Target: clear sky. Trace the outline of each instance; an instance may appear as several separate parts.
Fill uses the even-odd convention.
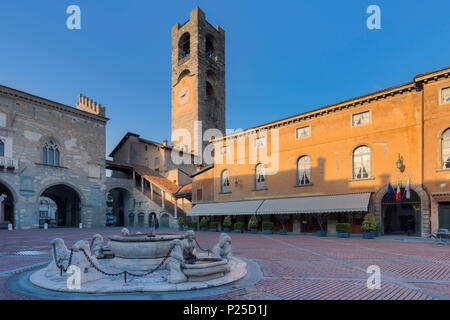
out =
[[[226,125],[228,129],[246,128],[410,81],[414,75],[450,66],[450,1],[356,0],[334,1],[288,1],[208,0],[202,1],[180,0],[165,1],[109,0],[46,0],[32,1],[2,0],[0,11],[0,84],[14,88],[75,107],[78,94],[82,93],[107,107],[107,116],[111,119],[107,127],[107,154],[111,151],[125,133],[131,131],[154,141],[170,140],[171,66],[171,26],[188,20],[190,11],[197,5],[206,13],[207,19],[213,26],[220,25],[226,32]],[[81,7],[81,30],[68,30],[66,26],[66,8],[73,3]],[[381,8],[381,30],[370,30],[366,27],[367,7],[373,3]]]

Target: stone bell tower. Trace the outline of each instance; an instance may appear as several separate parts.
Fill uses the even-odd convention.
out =
[[[187,148],[189,152],[200,155],[200,145],[206,146],[209,142],[202,142],[204,132],[208,129],[215,128],[225,134],[225,32],[220,26],[214,28],[206,19],[204,12],[197,7],[190,14],[190,20],[182,25],[176,24],[172,29],[172,145]],[[178,138],[174,138],[174,132],[178,129],[186,129],[191,137],[191,142],[187,143]],[[202,122],[199,130],[194,128],[196,121]]]

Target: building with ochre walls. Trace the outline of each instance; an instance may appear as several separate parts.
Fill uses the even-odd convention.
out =
[[[287,230],[294,232],[310,232],[318,229],[317,215],[326,214],[328,233],[334,233],[336,222],[351,222],[353,232],[360,232],[363,216],[368,212],[374,213],[379,223],[380,234],[403,234],[412,223],[415,235],[425,236],[439,227],[450,228],[450,67],[440,70],[418,75],[410,82],[304,113],[258,126],[214,140],[215,150],[214,164],[193,175],[192,199],[195,206],[187,215],[194,216],[207,216],[211,219],[220,221],[228,214],[235,220],[247,221],[251,215],[257,215],[260,221],[273,220],[277,224],[280,216],[288,214]],[[401,186],[401,197],[397,202],[395,194],[387,195],[389,182],[397,192],[397,185]]]

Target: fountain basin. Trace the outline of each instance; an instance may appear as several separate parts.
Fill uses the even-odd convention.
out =
[[[182,264],[182,269],[183,273],[187,276],[189,282],[195,282],[211,280],[225,276],[230,270],[230,267],[228,261],[222,259],[210,258],[203,258],[196,261],[192,264]]]
[[[171,241],[177,239],[181,240],[184,239],[184,235],[155,235],[139,234],[137,235],[125,235],[109,237],[109,241],[108,246],[114,254],[114,259],[111,259],[110,266],[116,269],[131,271],[146,271],[159,264],[168,253],[171,245]]]

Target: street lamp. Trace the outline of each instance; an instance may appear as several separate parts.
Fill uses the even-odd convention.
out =
[[[400,152],[398,155],[398,159],[396,163],[396,167],[402,172],[406,169],[405,168],[403,161],[403,157],[400,156]]]

